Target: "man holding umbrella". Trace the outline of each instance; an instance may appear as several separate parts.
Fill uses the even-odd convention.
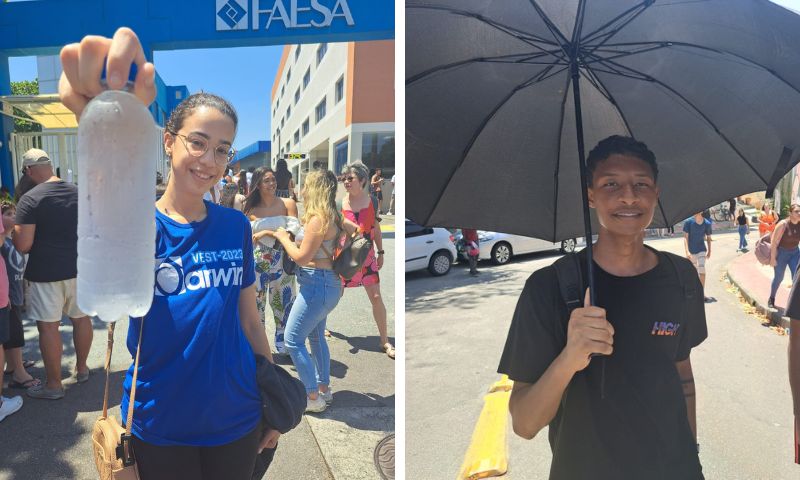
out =
[[[645,230],[652,221],[660,193],[657,183],[658,170],[653,153],[642,143],[628,137],[613,136],[601,141],[590,153],[587,162],[588,201],[599,219],[600,229],[594,249],[595,306],[589,306],[588,290],[583,308],[569,309],[561,299],[557,270],[551,266],[537,271],[529,278],[519,299],[498,370],[515,381],[509,405],[515,433],[530,440],[547,424],[552,451],[551,480],[566,479],[620,480],[649,478],[694,480],[703,478],[696,445],[695,391],[689,352],[707,337],[702,287],[691,263],[682,257],[653,250],[643,244]],[[579,256],[583,279],[587,278],[585,249]]]

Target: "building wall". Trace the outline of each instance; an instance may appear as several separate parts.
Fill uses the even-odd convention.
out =
[[[321,44],[303,44],[297,56],[298,45],[285,46],[281,63],[273,83],[271,109],[271,133],[273,163],[285,153],[309,153],[309,159],[301,164],[290,162],[289,166],[295,176],[298,185],[302,184],[302,175],[317,161],[323,161],[330,170],[338,170],[335,161],[335,147],[344,141],[348,141],[347,164],[361,160],[363,135],[370,132],[394,133],[394,54],[392,41],[327,44],[327,50],[321,62],[317,66],[317,52]],[[315,118],[317,105],[326,98],[326,114],[318,123]],[[341,80],[343,98],[336,103],[336,83]],[[309,134],[302,135],[302,123],[309,119]],[[309,84],[303,88],[303,79],[307,71],[311,72]],[[295,104],[295,94],[300,87],[300,99]],[[299,141],[295,142],[294,133],[299,131]]]

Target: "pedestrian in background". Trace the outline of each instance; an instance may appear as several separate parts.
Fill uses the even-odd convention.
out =
[[[759,217],[759,236],[761,237],[765,235],[766,233],[773,232],[778,221],[778,218],[774,211],[770,208],[769,204],[765,203],[762,207],[762,211]]]
[[[476,229],[462,229],[462,236],[466,253],[468,258],[469,266],[469,275],[478,275],[477,265],[480,253],[479,246],[479,238]]]
[[[13,237],[14,246],[20,253],[29,254],[24,277],[29,281],[30,301],[26,315],[28,319],[36,321],[39,334],[39,344],[46,372],[45,384],[31,387],[27,392],[28,396],[53,400],[63,398],[64,392],[61,375],[63,345],[59,328],[63,315],[68,316],[73,326],[73,341],[76,355],[75,378],[79,384],[89,380],[89,369],[87,362],[93,338],[93,330],[91,319],[79,309],[76,299],[78,195],[76,186],[57,177],[54,173],[51,162],[46,152],[38,149],[31,149],[23,155],[23,166],[27,175],[36,185],[22,197],[17,205],[16,224]]]
[[[286,347],[307,392],[307,412],[322,412],[332,400],[332,392],[330,388],[330,354],[324,332],[328,315],[337,305],[342,294],[341,278],[333,271],[333,255],[343,235],[347,232],[355,232],[356,226],[346,221],[337,210],[336,201],[337,180],[332,172],[325,170],[313,170],[305,178],[301,194],[305,211],[301,219],[304,230],[304,234],[299,247],[291,238],[286,230],[280,229],[274,231],[264,230],[265,234],[277,239],[291,258],[298,264],[297,276],[299,292],[289,314],[285,335]],[[307,339],[311,348],[310,356],[305,346]]]
[[[238,188],[238,193],[244,197],[246,197],[249,193],[249,183],[247,175],[248,172],[241,170],[239,173],[238,180],[236,181]]]
[[[395,215],[395,198],[396,188],[395,179],[395,175],[393,174],[390,181],[392,188],[390,203],[388,210],[388,214],[391,215]]]
[[[789,268],[790,278],[794,278],[800,259],[800,223],[800,204],[791,204],[789,218],[782,220],[775,226],[770,244],[770,265],[775,269],[768,302],[768,308],[774,308],[776,293],[785,275],[787,265]]]
[[[256,280],[257,303],[263,323],[266,322],[268,307],[275,326],[275,336],[274,347],[279,354],[287,354],[285,343],[285,329],[291,309],[296,297],[295,278],[283,269],[285,250],[278,245],[261,241],[267,235],[266,231],[254,231],[253,237],[254,257],[256,264]],[[251,226],[255,226],[259,220],[277,217],[299,217],[295,200],[276,196],[277,182],[274,171],[266,166],[254,171],[252,189],[245,202],[244,213],[251,222]]]
[[[387,318],[386,308],[380,290],[380,277],[379,272],[384,262],[384,254],[381,230],[379,226],[374,202],[368,192],[370,178],[368,169],[362,162],[356,162],[345,167],[345,177],[344,186],[347,193],[342,202],[342,213],[346,219],[358,225],[360,232],[367,238],[373,240],[373,245],[361,270],[355,276],[348,280],[342,280],[345,288],[351,288],[364,287],[372,306],[373,317],[377,325],[380,337],[380,347],[390,358],[395,359],[395,350],[388,337]]]
[[[727,214],[727,217],[732,220],[735,218],[736,212],[737,199],[735,197],[731,199],[730,198],[729,202]]]
[[[23,361],[22,352],[25,343],[22,319],[25,300],[24,291],[24,283],[25,257],[15,249],[12,239],[15,222],[16,209],[13,203],[6,201],[1,203],[3,233],[0,236],[1,242],[0,249],[6,268],[9,285],[9,340],[3,344],[5,351],[7,368],[5,372],[8,377],[8,387],[12,389],[27,389],[41,384],[40,380],[30,375],[26,368],[33,365],[33,361],[28,363]]]
[[[5,346],[11,339],[11,330],[9,314],[9,280],[7,274],[5,262],[0,262],[0,367],[4,367],[6,359],[6,353]],[[3,396],[4,371],[0,368],[0,418],[0,422],[10,415],[18,411],[23,406],[23,400],[20,396],[8,397]],[[0,234],[4,233],[3,225],[0,225]],[[11,439],[6,439],[3,441],[8,441]]]
[[[710,259],[711,251],[711,238],[712,230],[711,221],[704,217],[704,213],[700,212],[684,222],[683,230],[684,234],[685,255],[694,265],[698,273],[701,284],[704,289],[706,273],[705,262]],[[704,302],[712,302],[711,297],[704,296]]]
[[[741,207],[737,213],[735,218],[738,226],[739,240],[739,246],[736,251],[747,252],[747,241],[746,237],[749,235],[750,223],[744,211]]]
[[[243,205],[245,200],[245,196],[239,193],[240,189],[238,185],[232,182],[225,185],[223,189],[219,204],[222,206],[240,211],[242,211]]]
[[[276,164],[276,168],[274,173],[277,183],[276,196],[282,198],[290,198],[297,202],[295,190],[295,184],[291,173],[288,169],[287,162],[283,159],[279,159]]]
[[[383,180],[382,175],[382,171],[380,168],[376,168],[371,178],[370,183],[370,193],[372,196],[375,203],[375,207],[376,215],[382,215],[382,202],[383,198],[382,193],[382,186]]]

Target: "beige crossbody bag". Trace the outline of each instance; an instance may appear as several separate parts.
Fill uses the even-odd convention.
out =
[[[102,416],[96,420],[92,430],[92,440],[94,457],[100,480],[139,480],[140,478],[131,447],[131,430],[134,402],[135,398],[140,348],[142,336],[143,322],[142,318],[136,355],[126,423],[126,428],[122,428],[114,416],[108,417],[108,405],[110,366],[114,334],[115,322],[108,324],[108,342],[106,360],[106,380]]]

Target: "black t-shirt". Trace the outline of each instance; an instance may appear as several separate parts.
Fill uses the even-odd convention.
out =
[[[615,329],[613,354],[607,357],[595,357],[586,369],[575,374],[566,390],[556,415],[549,426],[549,440],[553,452],[550,480],[695,480],[703,478],[694,440],[689,423],[681,383],[675,363],[689,357],[691,348],[701,343],[707,335],[702,288],[689,260],[672,255],[675,267],[663,252],[659,252],[659,264],[651,270],[635,277],[615,277],[595,265],[596,304],[606,309],[607,319]],[[533,273],[526,283],[517,305],[498,370],[516,381],[535,383],[565,346],[568,318],[567,308],[561,298],[554,266],[549,266]],[[692,279],[688,289],[693,297],[687,300],[679,278]],[[587,278],[585,254],[581,254],[583,278]],[[603,394],[601,399],[602,364],[605,363]],[[675,266],[684,271],[680,278]]]
[[[62,181],[56,181],[39,184],[24,195],[17,204],[16,223],[20,225],[36,225],[34,238],[25,272],[25,279],[36,282],[53,282],[77,277],[77,243],[78,197],[77,187],[73,184]]]

